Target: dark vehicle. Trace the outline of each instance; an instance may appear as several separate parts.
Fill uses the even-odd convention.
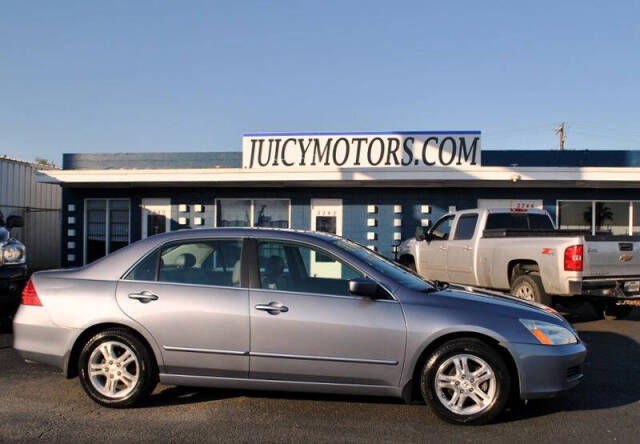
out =
[[[11,229],[23,226],[23,217],[14,215],[9,217],[5,220],[2,212],[0,212],[0,305],[7,306],[17,305],[20,299],[19,294],[25,281],[27,276],[26,249],[24,245],[16,239],[11,236]]]

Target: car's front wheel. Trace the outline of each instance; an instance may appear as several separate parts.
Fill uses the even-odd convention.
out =
[[[438,347],[427,360],[422,370],[421,383],[421,391],[425,402],[431,406],[437,415],[450,422],[477,425],[490,422],[505,409],[511,390],[511,378],[504,360],[496,350],[480,340],[473,338],[453,339]]]
[[[126,329],[112,328],[98,333],[88,340],[81,351],[78,363],[78,372],[83,388],[90,397],[99,404],[108,407],[129,407],[147,397],[153,390],[157,383],[157,372],[154,359],[147,347],[133,334]]]

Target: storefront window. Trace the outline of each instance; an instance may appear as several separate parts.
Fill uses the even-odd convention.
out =
[[[595,207],[595,226],[596,232],[604,231],[616,235],[622,235],[629,234],[629,202],[596,202]]]
[[[88,200],[86,208],[87,216],[86,251],[86,262],[90,263],[106,254],[106,200]]]
[[[289,200],[278,199],[276,200],[254,200],[254,226],[259,227],[289,228]]]
[[[635,234],[640,232],[640,202],[618,201],[583,201],[579,202],[561,201],[558,204],[558,214],[559,228],[563,229],[584,230],[597,233],[602,232],[610,233],[614,235],[626,235],[632,232]],[[630,212],[630,204],[632,207]]]
[[[289,214],[290,203],[288,199],[220,199],[216,201],[217,207],[217,227],[263,227],[286,228],[290,227]]]
[[[85,263],[89,263],[95,260],[119,249],[129,244],[130,205],[129,200],[119,199],[90,199],[86,201],[86,208],[87,230],[85,237],[86,251]]]
[[[217,200],[217,227],[249,227],[251,224],[250,220],[251,210],[251,200]]]
[[[591,231],[592,227],[592,202],[559,202],[558,207],[558,226],[560,229],[571,230],[580,230]]]

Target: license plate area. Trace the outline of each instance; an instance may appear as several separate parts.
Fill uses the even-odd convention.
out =
[[[637,281],[628,281],[624,283],[623,289],[625,293],[630,294],[635,294],[640,293],[640,280],[635,280]]]

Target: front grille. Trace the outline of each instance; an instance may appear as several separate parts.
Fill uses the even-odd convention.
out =
[[[574,367],[569,367],[567,370],[567,379],[570,379],[580,374],[580,366],[572,366]]]

